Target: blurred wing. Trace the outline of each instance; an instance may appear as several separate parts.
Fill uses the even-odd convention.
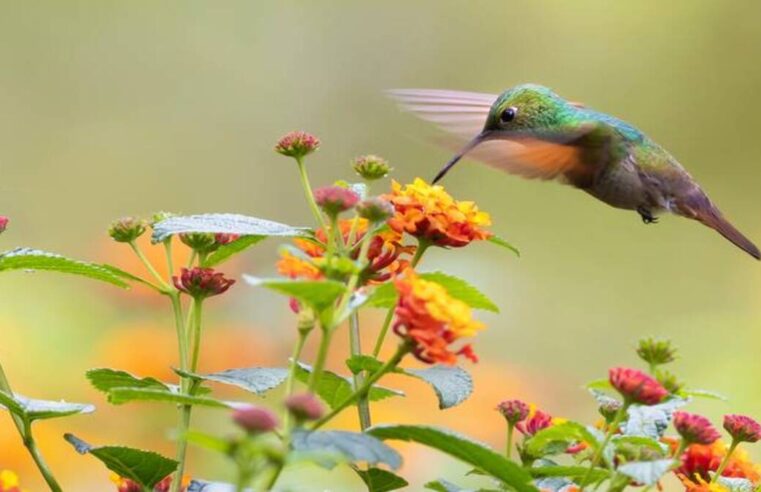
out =
[[[482,130],[492,105],[497,99],[499,95],[472,92],[426,89],[396,89],[387,91],[387,95],[397,102],[402,109],[412,113],[421,119],[432,123],[446,132],[451,133],[463,139],[470,139]]]
[[[584,151],[581,147],[568,143],[560,143],[530,138],[522,138],[514,140],[496,140],[484,142],[468,153],[467,157],[480,161],[503,171],[529,179],[551,180],[571,174],[585,174],[583,156]]]

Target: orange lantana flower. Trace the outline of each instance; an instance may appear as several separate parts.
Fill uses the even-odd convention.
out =
[[[709,472],[715,472],[728,451],[726,444],[719,440],[709,445],[692,444],[688,446],[682,457],[682,466],[675,471],[687,490],[692,492],[709,491],[713,492],[715,489],[710,488],[709,483],[711,478]],[[723,477],[744,478],[757,485],[761,479],[761,467],[751,462],[745,449],[737,448],[734,452],[722,474]]]
[[[462,247],[475,240],[488,239],[492,234],[483,228],[491,225],[490,214],[480,211],[473,201],[456,201],[441,186],[428,184],[417,177],[413,183],[403,186],[393,181],[391,194],[386,197],[394,207],[396,212],[389,222],[391,228],[400,233],[405,232],[438,246],[453,247]]]
[[[0,492],[23,492],[19,485],[19,481],[18,477],[14,472],[7,470],[0,470]]]
[[[410,254],[414,252],[414,247],[401,245],[401,234],[391,231],[386,231],[377,234],[371,238],[367,258],[369,263],[362,275],[362,283],[372,282],[383,282],[403,270],[408,264],[408,260],[400,258],[402,254]],[[316,241],[297,238],[293,241],[295,245],[303,254],[303,257],[284,249],[277,264],[278,272],[282,275],[294,278],[319,279],[324,277],[321,267],[324,262],[324,257],[326,250],[324,245],[327,241],[327,235],[322,229],[318,229],[315,234]],[[355,247],[367,232],[368,220],[361,218],[339,220],[338,225],[343,241],[347,243],[351,242],[352,257],[356,257],[360,251]]]
[[[470,345],[466,345],[454,352],[448,347],[458,339],[472,336],[485,327],[480,322],[473,320],[471,309],[467,304],[450,296],[444,287],[437,283],[420,278],[413,270],[407,269],[404,274],[395,280],[395,286],[399,294],[399,300],[395,311],[396,319],[394,326],[394,332],[413,343],[413,354],[420,360],[427,363],[435,363],[454,364],[459,354],[477,363],[477,359]]]

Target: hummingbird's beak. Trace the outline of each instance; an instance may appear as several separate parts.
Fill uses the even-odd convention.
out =
[[[433,180],[432,184],[435,184],[445,176],[447,172],[469,152],[483,142],[494,138],[493,131],[483,131],[475,137],[463,147],[461,151],[454,156],[438,173]]]

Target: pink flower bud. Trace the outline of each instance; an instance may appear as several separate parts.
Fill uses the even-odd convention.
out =
[[[317,205],[321,207],[324,212],[330,216],[335,216],[342,212],[352,209],[358,203],[360,198],[358,194],[346,188],[338,186],[327,186],[315,190],[314,197]]]
[[[217,272],[211,268],[194,267],[193,269],[182,268],[180,277],[174,276],[173,283],[177,289],[195,298],[205,298],[221,294],[228,290],[235,282],[235,280],[225,278],[223,273]]]
[[[553,423],[553,419],[551,415],[541,411],[542,410],[536,410],[533,414],[528,417],[528,419],[517,424],[516,427],[520,432],[527,436],[532,436],[541,430],[550,427]]]
[[[752,443],[761,440],[761,424],[747,416],[732,414],[724,416],[723,428],[731,435],[734,441],[741,442],[747,442]]]
[[[275,151],[283,155],[296,158],[301,158],[317,150],[320,145],[320,140],[313,135],[302,131],[294,131],[283,136],[277,143],[275,147]]]
[[[7,228],[9,222],[9,218],[6,216],[0,216],[0,233],[4,232]]]
[[[678,411],[673,414],[673,423],[676,430],[688,444],[697,444],[706,445],[711,444],[720,438],[720,434],[713,426],[708,419],[702,416],[686,412]]]
[[[126,217],[113,222],[108,231],[108,232],[112,239],[118,242],[128,243],[134,241],[144,233],[146,229],[146,224],[144,220],[131,217]]]
[[[368,220],[373,223],[379,223],[385,221],[394,215],[395,210],[392,204],[386,200],[379,197],[374,197],[363,201],[357,205],[357,212],[359,216]]]
[[[239,234],[218,233],[214,235],[217,245],[225,245],[230,243],[240,238]]]
[[[634,369],[617,367],[609,370],[609,379],[614,388],[623,396],[626,401],[633,403],[638,403],[648,405],[654,405],[660,402],[668,396],[668,392],[658,381],[639,370]]]
[[[525,402],[518,400],[505,400],[498,404],[496,409],[500,412],[510,425],[514,425],[526,419],[529,413],[529,407]]]
[[[277,417],[268,409],[252,405],[234,410],[232,418],[234,422],[240,427],[250,434],[256,434],[269,432],[274,430],[278,425]]]
[[[294,417],[298,420],[304,421],[311,420],[317,420],[323,416],[324,412],[324,407],[314,394],[310,393],[300,393],[289,396],[285,401],[285,406]]]

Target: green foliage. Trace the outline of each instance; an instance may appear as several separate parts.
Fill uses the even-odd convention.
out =
[[[470,374],[461,368],[457,367],[441,366],[435,366],[424,369],[407,369],[400,372],[415,377],[424,381],[432,386],[437,396],[440,409],[446,409],[458,405],[466,400],[471,394],[473,390],[473,382]]]
[[[0,405],[4,406],[10,413],[19,417],[26,423],[30,423],[36,420],[50,419],[64,417],[77,414],[85,414],[94,412],[95,407],[89,404],[71,403],[60,401],[54,401],[30,399],[16,393],[12,395],[4,391],[0,391]]]
[[[95,447],[71,434],[65,434],[64,438],[81,454],[89,454],[101,461],[108,469],[120,476],[132,480],[146,489],[151,490],[165,477],[175,471],[178,465],[177,461],[164,457],[154,452],[119,446],[105,446]]]
[[[557,450],[563,451],[569,443],[580,442],[585,442],[593,449],[597,449],[600,443],[595,435],[588,429],[582,425],[575,422],[564,422],[541,430],[524,442],[523,449],[526,454],[532,457],[542,457],[548,454]],[[564,444],[559,447],[553,445],[558,442]]]
[[[175,392],[151,388],[140,388],[118,387],[110,389],[107,393],[107,398],[110,403],[116,405],[137,401],[156,402],[166,402],[175,404],[205,406],[215,408],[233,408],[238,405],[233,402],[227,402],[208,397],[196,396],[192,396]]]
[[[429,426],[397,425],[381,425],[369,429],[368,433],[381,439],[386,440],[390,439],[395,440],[413,441],[438,450],[476,467],[519,492],[536,492],[536,488],[531,483],[531,475],[517,464],[481,444],[461,436]]]
[[[155,224],[152,237],[152,241],[156,243],[163,241],[171,235],[183,233],[217,233],[236,234],[244,236],[261,236],[296,237],[309,235],[309,230],[305,228],[294,227],[267,220],[236,214],[204,214],[200,215],[170,217]]]
[[[600,482],[610,477],[611,473],[605,469],[595,468],[590,472],[589,466],[567,466],[545,465],[532,467],[528,470],[534,478],[564,477],[580,483],[588,476],[586,484],[590,484]]]
[[[675,459],[661,459],[663,460],[649,461],[631,462],[620,465],[617,469],[617,471],[629,477],[638,483],[646,485],[654,485],[660,479],[675,465]]]
[[[516,256],[520,257],[520,251],[514,246],[501,237],[496,235],[491,235],[488,239],[489,242],[496,245],[512,251]]]
[[[351,378],[344,377],[336,374],[330,371],[324,371],[318,385],[315,389],[316,394],[331,408],[335,408],[354,392]],[[403,392],[378,386],[373,386],[368,393],[368,399],[371,401],[377,401],[391,397],[398,396],[404,396]],[[306,383],[312,370],[311,366],[305,364],[299,363],[297,368],[296,377],[299,381]]]
[[[499,309],[488,297],[471,284],[464,280],[454,276],[441,272],[420,273],[419,277],[439,284],[447,291],[450,296],[463,302],[475,309],[480,309],[498,313]],[[398,298],[396,291],[392,283],[386,283],[377,287],[365,304],[369,306],[384,308],[390,308],[396,305]]]
[[[244,276],[245,281],[251,285],[256,286],[262,286],[269,289],[294,298],[320,312],[332,307],[333,305],[340,296],[346,293],[346,287],[343,283],[332,280],[291,280],[278,278],[272,279],[266,279],[245,275]]]
[[[369,434],[343,431],[315,431],[295,430],[292,437],[292,445],[295,450],[303,452],[324,451],[340,454],[352,463],[368,463],[372,465],[385,464],[394,469],[401,467],[401,457],[399,453],[381,441]],[[327,468],[335,466],[336,462],[329,459],[321,459],[318,464]]]
[[[246,391],[259,395],[263,394],[275,388],[284,382],[288,374],[288,370],[283,368],[260,368],[254,367],[248,368],[230,369],[216,373],[208,374],[184,373],[180,371],[177,372],[195,379],[209,381],[236,386]]]
[[[154,378],[150,377],[141,378],[121,370],[106,368],[89,369],[86,373],[87,378],[95,388],[103,392],[107,392],[115,388],[151,388],[166,391],[170,391],[170,386]]]
[[[368,492],[388,492],[403,488],[409,485],[407,481],[401,477],[389,471],[373,467],[366,470],[355,469],[356,472],[367,486]]]
[[[129,284],[125,280],[133,277],[116,268],[67,258],[57,254],[29,248],[17,248],[0,254],[0,271],[9,270],[36,270],[53,271],[83,276],[115,285],[122,288],[128,288]]]
[[[259,236],[249,235],[247,236],[243,236],[227,244],[221,246],[213,252],[202,262],[205,267],[213,267],[226,261],[233,256],[260,242],[267,237],[263,235]]]

